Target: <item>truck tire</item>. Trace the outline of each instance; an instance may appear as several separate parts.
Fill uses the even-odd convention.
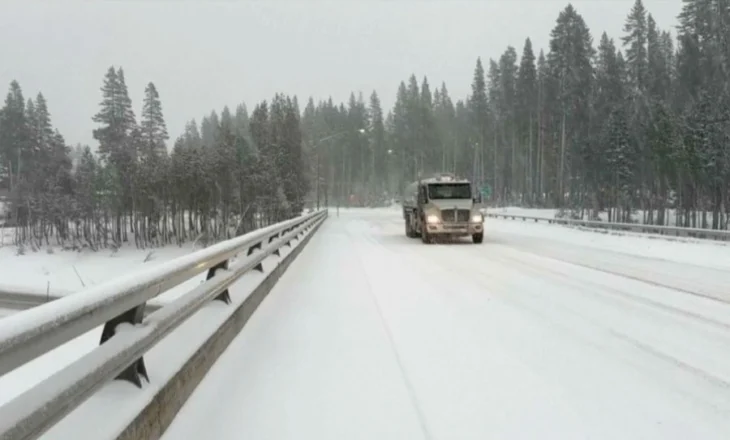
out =
[[[472,239],[474,244],[481,244],[483,241],[483,233],[472,234]]]
[[[426,244],[430,244],[433,242],[432,238],[428,232],[427,232],[425,228],[426,227],[422,228],[421,235],[422,242]]]
[[[412,224],[412,215],[414,214],[406,214],[405,219],[405,232],[407,237],[409,238],[413,238],[418,236]]]

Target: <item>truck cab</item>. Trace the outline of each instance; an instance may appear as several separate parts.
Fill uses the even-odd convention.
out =
[[[420,237],[424,243],[430,243],[440,238],[451,239],[459,237],[471,236],[474,243],[483,243],[484,221],[483,216],[479,209],[481,198],[479,193],[473,190],[471,183],[464,179],[457,179],[451,175],[442,175],[437,177],[420,180],[410,185],[403,204],[403,211],[406,235],[412,238]]]

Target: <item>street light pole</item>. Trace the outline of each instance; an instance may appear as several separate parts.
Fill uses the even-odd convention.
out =
[[[344,195],[345,189],[345,178],[346,160],[345,151],[343,147],[341,150],[342,160],[342,164],[340,176],[340,188],[338,200],[337,211],[337,217],[339,217],[339,208],[341,203],[342,203],[341,199]]]
[[[344,195],[345,187],[345,181],[344,177],[346,166],[346,157],[344,149],[342,149],[342,163],[339,178],[340,176],[339,190],[338,192],[339,194],[337,198],[337,205],[336,209],[337,217],[339,217],[339,212],[340,204],[344,202],[341,200]],[[360,134],[366,133],[366,130],[361,128],[356,131]]]
[[[348,133],[348,130],[344,130],[325,137],[319,140],[312,145],[315,150],[317,155],[316,188],[317,209],[319,209],[321,197],[320,196],[320,189],[322,177],[321,174],[321,164],[320,147],[323,142]],[[329,180],[334,180],[334,167],[330,167],[332,170],[332,178],[326,179],[325,188],[325,198],[324,202],[327,207],[329,207],[328,194],[329,196]],[[338,195],[338,217],[339,215],[339,204],[341,195]],[[360,129],[358,133],[364,133],[365,129]],[[343,165],[345,161],[344,150],[343,151]],[[343,166],[343,173],[344,171],[344,164]]]
[[[320,154],[318,149],[316,150],[317,158],[317,163],[316,184],[316,202],[317,210],[321,209],[320,208],[320,188],[321,184],[320,179],[321,179],[320,174]]]

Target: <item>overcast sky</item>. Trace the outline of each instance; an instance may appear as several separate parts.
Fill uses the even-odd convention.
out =
[[[531,38],[536,51],[547,46],[558,12],[568,4],[567,0],[377,1],[320,1],[314,0],[253,2],[235,1],[152,1],[80,2],[73,0],[50,2],[0,0],[0,87],[5,88],[13,78],[19,81],[27,99],[42,91],[47,98],[54,123],[70,144],[86,143],[94,147],[91,117],[97,113],[103,76],[110,65],[123,66],[136,113],[140,115],[144,86],[151,80],[157,85],[172,140],[179,135],[186,121],[227,105],[233,108],[243,100],[251,110],[255,104],[279,91],[297,95],[303,107],[308,97],[346,101],[351,91],[362,91],[366,97],[377,89],[386,108],[392,106],[398,83],[414,73],[421,79],[425,74],[433,86],[444,80],[454,99],[467,96],[477,56],[497,59],[508,45],[514,45],[520,55],[526,36]],[[572,2],[591,28],[596,43],[604,30],[618,41],[625,18],[635,0],[577,0]],[[643,0],[661,28],[674,30],[681,0]]]

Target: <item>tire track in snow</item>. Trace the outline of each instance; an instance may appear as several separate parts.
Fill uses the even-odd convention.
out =
[[[425,440],[433,440],[433,437],[428,427],[427,421],[419,399],[407,372],[391,330],[381,306],[373,289],[370,279],[371,274],[367,271],[366,266],[359,251],[354,253],[359,263],[359,267],[364,276],[364,284],[366,284],[367,288],[383,329],[389,342],[389,345],[409,396],[413,407],[416,414]],[[344,232],[351,238],[349,230]],[[357,243],[357,240],[351,240],[352,243]]]
[[[562,272],[539,265],[530,264],[519,258],[503,254],[499,258],[507,264],[519,265],[524,270],[529,271],[537,275],[550,277],[560,282],[579,288],[583,285],[589,285],[595,288],[593,292],[597,291],[621,298],[625,300],[651,308],[656,308],[671,314],[689,318],[698,323],[718,328],[724,332],[726,337],[730,337],[730,323],[718,320],[699,313],[694,312],[631,293],[591,279],[583,279],[577,280]],[[524,253],[533,256],[558,261],[565,264],[573,265],[589,271],[594,270],[610,275],[628,278],[620,274],[596,269],[590,267],[531,253]],[[671,290],[682,293],[687,293],[682,290],[628,277],[631,281],[648,284],[655,288]]]
[[[528,289],[518,289],[520,296],[529,295],[533,300],[544,301],[549,300],[550,305],[581,320],[584,324],[620,340],[636,350],[655,359],[659,360],[685,374],[689,374],[715,388],[730,389],[730,381],[693,364],[666,353],[636,338],[598,322],[582,313],[583,310],[574,308],[573,304],[552,297],[548,298]],[[475,263],[480,259],[457,257],[454,253],[463,251],[455,251],[456,246],[443,246],[444,251],[454,257],[439,259],[440,264],[448,267],[454,274],[462,277],[466,274],[481,274],[482,276],[473,276],[474,281],[488,287],[492,286],[485,280],[493,277],[486,269],[487,265],[479,266]],[[561,275],[560,280],[555,280],[555,273],[546,268],[539,270],[527,262],[501,255],[490,255],[489,258],[482,258],[481,262],[497,262],[503,266],[502,270],[520,273],[530,272],[544,279],[552,278],[557,285],[569,285]],[[528,309],[555,325],[562,326],[554,321],[553,317],[518,299],[517,292],[507,292],[498,299],[519,305],[519,307]],[[727,415],[728,411],[719,407],[717,402],[713,403],[689,391],[678,390],[684,395],[709,406],[720,413]],[[566,328],[573,338],[578,338],[601,350],[607,350],[607,344],[585,339]],[[645,372],[647,366],[637,362],[632,358],[613,353],[626,362]],[[720,400],[726,407],[730,402],[730,398],[726,397]],[[708,321],[700,318],[697,322],[707,325]],[[717,322],[723,330],[727,329],[725,323]],[[604,290],[606,286],[594,283],[597,288]],[[721,337],[725,340],[729,336],[727,332],[723,332]],[[466,247],[468,254],[477,250]],[[578,290],[573,282],[573,289]]]
[[[570,264],[616,276],[625,278],[703,298],[709,300],[726,304],[730,304],[730,299],[724,294],[725,290],[717,288],[717,292],[703,292],[698,290],[696,285],[694,291],[692,288],[666,282],[660,279],[652,279],[640,270],[638,274],[629,273],[637,269],[632,267],[620,269],[609,269],[604,266],[610,266],[611,262],[605,263],[597,262],[589,263],[576,258],[543,250],[524,244],[521,240],[513,241],[496,238],[495,243],[521,252]],[[691,268],[724,277],[729,277],[727,271],[712,267],[679,263],[671,260],[651,258],[643,255],[636,255],[619,252],[607,251],[586,247],[584,251],[593,255],[602,253],[602,252],[620,256],[629,260],[636,260],[642,263],[652,262],[676,267]],[[555,246],[560,246],[561,242],[555,242]]]
[[[485,253],[483,247],[460,243],[449,245],[423,245],[413,242],[414,246],[408,246],[409,239],[403,237],[403,247],[397,251],[406,251],[410,258],[420,259],[426,271],[429,265],[444,268],[463,281],[465,274],[472,274],[469,279],[483,286],[487,292],[496,293],[495,286],[484,281],[494,277],[484,268],[490,263],[497,263],[503,266],[503,270],[522,273],[526,271],[537,275],[539,279],[551,279],[558,286],[568,285],[573,290],[579,290],[583,281],[577,282],[554,272],[546,268],[538,268],[522,260],[506,257],[502,254]],[[597,322],[565,302],[550,298],[550,306],[576,317],[586,325],[596,329],[605,335],[621,341],[629,348],[650,356],[686,374],[690,374],[714,387],[726,388],[728,384],[726,380],[690,363],[680,361],[675,357],[656,349],[649,351],[643,349],[651,345],[629,335]],[[552,326],[561,328],[573,338],[577,338],[601,351],[607,350],[607,343],[591,340],[577,334],[570,328],[555,321],[554,316],[522,300],[512,292],[503,289],[495,299],[509,303],[523,311],[528,311]],[[642,371],[646,371],[646,366],[625,355],[614,353],[625,362]],[[677,390],[683,395],[718,410],[718,406],[686,391]],[[545,302],[546,298],[528,289],[519,289],[520,296],[528,295],[534,300]],[[367,240],[394,254],[398,253],[372,235],[366,235]],[[695,315],[694,319],[703,324],[717,325],[723,331],[728,327],[720,321],[711,322]],[[437,252],[446,252],[451,258],[429,258]],[[593,282],[592,285],[605,292],[605,285]],[[523,254],[535,257],[549,258],[517,250]],[[616,303],[616,299],[611,299],[604,296],[601,300]],[[687,317],[692,314],[685,315],[679,308],[674,312]],[[477,262],[486,264],[479,266]],[[592,268],[582,268],[587,271]],[[627,297],[633,296],[625,293]],[[389,235],[383,230],[384,235]]]
[[[460,344],[466,343],[465,338],[469,340],[470,349],[478,352],[485,334],[494,334],[495,328],[484,334],[484,312],[494,315],[494,310],[486,310],[483,302],[474,302],[475,297],[463,292],[475,286],[470,280],[451,282],[454,278],[451,271],[438,265],[418,252],[420,241],[411,246],[395,249],[380,241],[371,234],[362,234],[359,238],[375,249],[380,254],[392,256],[394,264],[383,263],[384,266],[396,267],[396,261],[404,262],[404,250],[407,249],[408,258],[416,260],[407,262],[407,269],[400,272],[399,279],[422,279],[428,275],[429,279],[427,286],[420,286],[419,282],[409,284],[414,290],[425,289],[424,296],[436,299],[444,306],[439,309],[438,316],[447,320],[450,315],[460,315],[455,328],[445,327],[449,334],[457,337]],[[551,402],[574,402],[575,398],[563,384],[549,381],[542,375],[540,369],[527,362],[520,356],[516,356],[510,349],[513,345],[501,343],[497,353],[491,353],[505,360],[514,367],[509,369],[523,378],[513,385],[524,383],[536,383],[541,385],[539,389],[548,389]],[[567,406],[571,410],[581,414],[578,419],[583,420],[587,419],[581,406]],[[540,315],[541,320],[549,320],[548,316],[540,313],[538,309],[529,309],[530,315]],[[458,349],[450,348],[446,350],[455,355],[466,355]],[[409,243],[409,241],[396,240],[396,244]],[[524,315],[525,309],[518,309],[520,316]],[[443,415],[434,415],[441,422]],[[502,383],[495,383],[490,385],[500,387]],[[372,276],[382,278],[381,274]],[[457,297],[461,301],[454,301]]]

